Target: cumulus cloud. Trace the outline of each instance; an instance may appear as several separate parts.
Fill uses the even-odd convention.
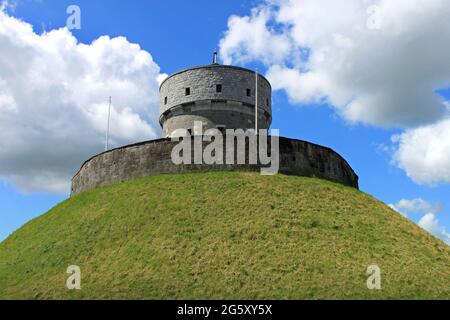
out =
[[[445,227],[441,225],[437,218],[436,218],[435,214],[429,213],[428,213],[420,219],[419,223],[418,223],[420,227],[421,227],[435,236],[441,239],[449,245],[450,245],[450,233],[447,232]]]
[[[79,43],[66,27],[41,34],[34,33],[31,25],[15,18],[0,10],[0,126],[1,130],[0,149],[0,178],[6,180],[26,192],[68,192],[71,178],[86,158],[102,151],[107,123],[108,97],[113,96],[111,123],[111,144],[115,146],[154,138],[160,135],[158,120],[159,82],[164,76],[148,52],[142,50],[139,45],[130,43],[123,37],[111,38],[102,36],[90,44]]]
[[[246,63],[250,61],[258,61],[266,64],[268,77],[275,90],[284,90],[293,104],[303,105],[319,103],[327,103],[349,122],[388,127],[392,126],[406,129],[404,133],[394,138],[393,154],[394,162],[416,182],[423,184],[450,183],[450,133],[449,102],[436,92],[450,87],[450,41],[450,6],[447,0],[348,0],[344,1],[326,0],[267,0],[255,7],[248,16],[233,16],[229,18],[228,29],[220,43],[221,59],[226,63]]]
[[[276,34],[270,27],[267,22],[273,18],[274,13],[268,8],[262,6],[252,10],[252,17],[231,16],[228,21],[228,29],[224,37],[220,42],[221,54],[225,64],[240,63],[245,63],[256,59],[261,60],[268,64],[281,62],[289,55],[292,50],[289,37],[284,34]]]
[[[0,2],[0,11],[14,11],[16,7],[17,4],[16,1],[12,2],[8,0],[3,0],[1,1]]]
[[[249,16],[231,16],[228,28],[220,44],[221,56],[225,63],[240,63],[255,60],[263,61],[269,69],[267,75],[275,89],[285,90],[292,102],[301,104],[322,101],[328,102],[349,121],[385,126],[394,125],[409,127],[430,123],[440,118],[445,112],[444,101],[435,93],[436,89],[450,87],[450,65],[447,60],[450,55],[450,7],[447,0],[414,1],[408,0],[349,0],[345,1],[325,0],[270,0],[255,8]]]
[[[408,130],[397,136],[393,137],[394,145],[396,149],[393,158],[394,162],[414,181],[419,184],[435,185],[443,182],[450,183],[450,118],[430,125]]]
[[[405,216],[412,213],[431,213],[435,214],[442,210],[442,206],[439,204],[433,204],[426,201],[420,198],[410,200],[408,199],[403,199],[398,202],[394,204],[390,204],[389,206],[400,213]]]
[[[437,217],[437,214],[443,209],[441,205],[436,203],[431,203],[420,198],[414,199],[403,199],[398,202],[394,204],[390,204],[389,206],[407,218],[409,214],[423,214],[422,218],[419,220],[418,225],[436,237],[441,239],[449,245],[450,245],[450,234],[446,230],[446,229],[440,222]]]

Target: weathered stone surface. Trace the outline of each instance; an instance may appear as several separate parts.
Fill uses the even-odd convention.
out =
[[[153,175],[179,173],[215,171],[259,171],[262,165],[243,165],[175,165],[172,161],[171,155],[173,147],[178,143],[167,139],[160,139],[122,147],[98,155],[86,161],[72,180],[72,195],[88,190],[108,185]],[[303,176],[323,178],[353,187],[358,188],[358,177],[348,163],[338,154],[331,149],[303,141],[280,137],[279,143],[280,153],[280,173]],[[247,161],[249,145],[247,140],[246,147]],[[203,148],[210,143],[203,142]]]
[[[218,126],[230,129],[249,129],[255,127],[255,107],[256,75],[253,71],[239,67],[214,64],[205,66],[190,68],[173,74],[160,85],[160,121],[165,137],[170,137],[172,132],[178,128],[193,129],[194,121],[202,121],[205,130]],[[271,94],[271,84],[260,74],[258,80],[258,129],[268,129],[272,121]],[[217,84],[222,87],[219,93],[216,89]],[[189,95],[186,95],[186,88],[189,88]],[[246,94],[249,89],[249,95]]]

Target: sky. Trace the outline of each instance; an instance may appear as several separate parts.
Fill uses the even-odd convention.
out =
[[[345,158],[359,175],[361,190],[374,196],[450,245],[450,63],[450,3],[445,0],[349,0],[345,1],[315,0],[228,1],[214,2],[205,0],[187,1],[96,0],[80,1],[50,0],[0,0],[0,130],[0,241],[31,219],[37,217],[67,198],[71,179],[86,159],[104,150],[108,96],[113,95],[111,130],[111,147],[158,138],[162,134],[158,122],[158,85],[167,75],[190,66],[210,64],[215,47],[219,52],[219,62],[257,69],[269,79],[273,87],[273,128],[280,130],[280,135],[331,147]],[[80,29],[67,29],[67,21],[73,12],[66,12],[70,5],[77,5],[81,11]]]

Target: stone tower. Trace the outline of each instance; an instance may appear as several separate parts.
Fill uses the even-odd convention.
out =
[[[255,129],[255,105],[256,81],[258,84],[258,129],[268,129],[272,123],[271,94],[271,85],[265,77],[258,75],[258,82],[256,78],[256,72],[241,67],[221,65],[217,63],[217,55],[215,51],[213,63],[209,65],[189,68],[178,72],[168,77],[160,86],[160,123],[162,127],[164,137],[170,137],[175,129],[185,129],[194,135],[194,122],[202,121],[204,130],[216,128],[222,131],[229,129]]]
[[[223,131],[227,129],[255,129],[256,82],[258,85],[258,129],[269,129],[272,122],[271,87],[267,79],[253,71],[239,67],[221,65],[217,63],[217,56],[215,52],[213,62],[209,65],[189,68],[178,72],[168,77],[160,86],[160,123],[163,129],[163,138],[119,147],[96,155],[84,162],[77,174],[73,177],[71,194],[75,195],[81,192],[113,184],[148,176],[163,174],[172,174],[192,172],[233,171],[256,172],[267,166],[260,162],[253,164],[249,162],[245,164],[220,162],[213,164],[199,163],[175,163],[171,156],[179,140],[170,138],[176,129],[184,129],[190,131],[190,139],[183,139],[194,145],[200,133],[195,131],[198,127],[198,122],[202,123],[202,131],[215,128]],[[346,160],[331,149],[304,141],[288,138],[278,137],[279,173],[326,179],[356,188],[358,188],[358,177]],[[243,154],[250,159],[250,139],[244,139],[243,150],[234,154]],[[208,146],[208,142],[200,140],[202,151]],[[273,137],[269,137],[271,147]],[[223,140],[228,146],[228,139]]]

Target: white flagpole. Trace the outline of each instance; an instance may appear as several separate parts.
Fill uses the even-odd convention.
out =
[[[111,108],[112,98],[110,95],[109,100],[108,118],[107,126],[106,137],[105,148],[105,152],[108,151],[109,147],[109,136],[110,124]]]
[[[256,86],[255,93],[255,134],[258,135],[258,72],[257,68],[255,73],[256,77]]]

